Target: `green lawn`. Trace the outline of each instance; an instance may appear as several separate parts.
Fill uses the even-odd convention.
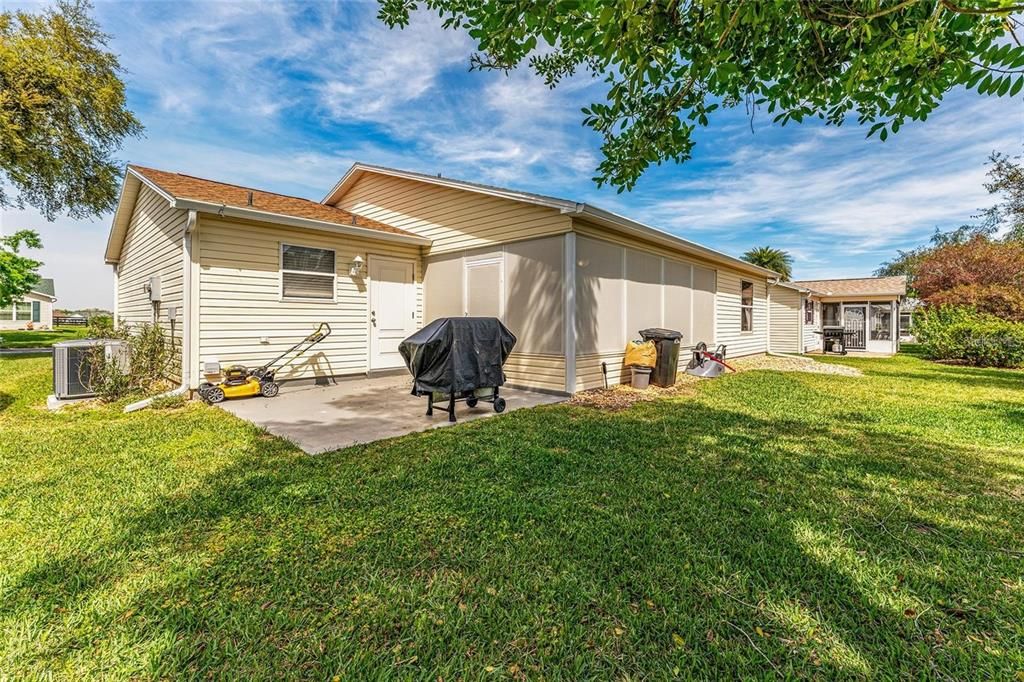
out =
[[[49,330],[0,330],[0,348],[22,348],[49,347],[58,342],[86,337],[87,327],[57,327]]]
[[[566,405],[540,408],[316,457],[203,404],[125,415],[112,408],[47,413],[39,407],[49,389],[48,358],[0,359],[0,677],[139,677],[507,679],[852,677],[1013,679],[1024,671],[1024,373],[937,365],[906,355],[891,359],[829,359],[865,370],[861,378],[752,371],[701,383],[696,397],[645,403],[612,415]]]

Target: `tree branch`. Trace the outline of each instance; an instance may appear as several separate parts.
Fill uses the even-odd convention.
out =
[[[980,63],[973,60],[969,60],[971,64],[979,68],[984,69],[988,71],[1006,74],[1024,74],[1024,69],[1010,70],[1006,70],[997,68]]]
[[[957,13],[977,15],[1008,14],[1024,11],[1024,5],[1013,5],[1004,7],[992,8],[973,8],[963,7],[955,4],[949,0],[941,0],[941,4],[950,11]]]

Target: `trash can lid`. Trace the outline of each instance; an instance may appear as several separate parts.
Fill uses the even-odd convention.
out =
[[[682,338],[682,333],[678,331],[661,328],[649,328],[640,331],[639,333],[644,340],[661,339],[674,340]]]

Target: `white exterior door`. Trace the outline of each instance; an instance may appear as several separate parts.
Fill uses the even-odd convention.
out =
[[[405,365],[398,351],[399,344],[416,330],[415,308],[416,302],[414,276],[414,263],[410,261],[370,256],[368,264],[370,317],[369,324],[369,368],[373,370],[400,367]]]
[[[869,308],[867,350],[871,352],[886,353],[896,353],[895,341],[896,337],[895,323],[896,319],[893,302],[870,303]]]

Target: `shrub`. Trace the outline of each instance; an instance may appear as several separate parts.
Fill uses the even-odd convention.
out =
[[[110,316],[101,314],[89,318],[89,323],[90,327],[111,329],[113,326],[113,318]]]
[[[959,360],[975,366],[1016,367],[1024,365],[1024,323],[1007,321],[969,307],[959,306],[930,307],[915,314],[915,332],[928,358],[944,360]]]
[[[130,328],[127,324],[102,328],[90,327],[90,337],[117,339],[122,342],[121,351],[108,356],[103,347],[96,347],[90,354],[90,388],[103,400],[115,400],[126,396],[151,393],[166,386],[166,381],[174,356],[172,344],[168,342],[163,330],[159,325],[143,323]]]

